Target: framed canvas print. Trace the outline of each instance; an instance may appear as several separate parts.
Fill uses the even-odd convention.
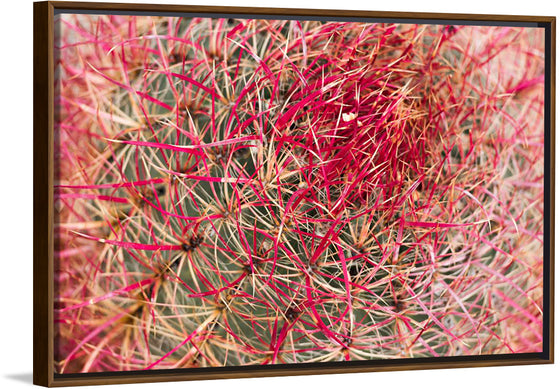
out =
[[[34,4],[34,383],[51,386],[502,365],[551,363],[553,359],[554,97],[555,17],[439,14],[54,2]]]

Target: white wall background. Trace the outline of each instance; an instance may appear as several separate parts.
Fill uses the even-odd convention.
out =
[[[32,374],[32,143],[32,0],[3,2],[0,29],[0,78],[0,113],[0,292],[0,388],[31,387]],[[519,388],[558,387],[560,379],[560,365],[487,368],[405,372],[377,373],[227,380],[158,384],[127,385],[126,388],[177,388],[186,386],[198,389],[223,388],[234,389],[275,388],[318,387],[322,389],[355,387],[359,388],[470,389],[500,388],[515,389]],[[213,5],[348,9],[367,10],[538,15],[559,15],[560,3],[550,0],[411,0],[385,1],[349,0],[158,0],[145,1],[136,0],[138,2]],[[556,219],[560,220],[559,214],[557,205]],[[112,0],[122,2],[128,0]]]

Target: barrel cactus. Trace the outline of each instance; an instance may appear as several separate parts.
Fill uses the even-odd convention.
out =
[[[84,15],[57,14],[55,165],[55,346],[55,372],[64,373],[279,364],[535,352],[542,350],[544,34],[536,28],[221,18]]]

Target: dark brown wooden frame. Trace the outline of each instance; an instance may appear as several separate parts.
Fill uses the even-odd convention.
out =
[[[549,364],[554,362],[554,218],[555,104],[555,54],[556,18],[548,16],[522,16],[422,13],[266,8],[224,7],[140,4],[49,2],[34,2],[34,72],[33,110],[34,116],[34,176],[33,277],[34,281],[33,330],[34,351],[33,356],[33,384],[51,387],[81,385],[177,381],[186,380],[342,373],[514,365]],[[417,360],[372,361],[358,364],[334,364],[315,366],[286,366],[226,368],[150,372],[146,374],[137,372],[55,376],[53,369],[53,201],[53,105],[54,98],[53,81],[53,17],[56,9],[69,9],[77,11],[175,12],[215,14],[272,15],[378,18],[421,20],[471,21],[485,23],[514,22],[531,22],[545,28],[546,61],[545,110],[545,209],[548,213],[545,223],[545,247],[544,251],[545,273],[545,311],[543,353],[533,354],[454,358],[433,358]]]

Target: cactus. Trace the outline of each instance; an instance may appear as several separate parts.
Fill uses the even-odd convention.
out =
[[[57,18],[55,159],[55,372],[64,373],[299,363],[537,352],[542,350],[543,294],[544,36],[538,28],[455,26],[371,23],[58,14]]]

